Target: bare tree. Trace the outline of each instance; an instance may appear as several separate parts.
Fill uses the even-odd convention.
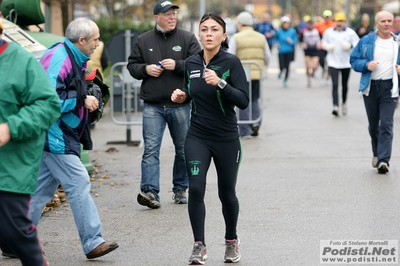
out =
[[[71,19],[72,17],[73,19],[73,13],[74,5],[77,3],[84,5],[90,4],[93,1],[91,0],[41,0],[45,3],[49,5],[50,5],[55,1],[59,2],[61,7],[62,15],[63,30],[65,33],[65,30]],[[72,14],[70,14],[70,10],[72,10]]]

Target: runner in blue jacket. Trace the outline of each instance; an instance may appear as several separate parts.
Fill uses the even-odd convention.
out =
[[[280,79],[284,70],[285,74],[283,84],[284,88],[288,86],[287,81],[290,71],[289,66],[290,68],[290,62],[295,60],[294,59],[295,46],[297,42],[297,34],[295,29],[290,26],[290,18],[284,15],[281,19],[282,24],[280,29],[276,32],[275,37],[275,42],[278,49],[279,64],[280,70],[278,77]]]

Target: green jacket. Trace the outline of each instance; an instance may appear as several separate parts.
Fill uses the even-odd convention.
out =
[[[36,189],[39,167],[45,142],[45,132],[57,119],[60,115],[60,103],[59,98],[43,68],[33,55],[17,44],[12,42],[7,43],[0,39],[0,124],[7,123],[10,131],[11,140],[6,144],[0,147],[0,191],[24,194],[33,194]]]

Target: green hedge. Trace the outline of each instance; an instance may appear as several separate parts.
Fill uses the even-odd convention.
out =
[[[119,18],[110,19],[109,17],[101,17],[96,21],[95,21],[98,26],[100,30],[100,38],[105,44],[107,47],[110,42],[113,36],[118,33],[124,30],[129,29],[134,30],[140,32],[145,32],[149,30],[154,28],[154,21],[145,21],[137,23],[127,19],[123,20]]]

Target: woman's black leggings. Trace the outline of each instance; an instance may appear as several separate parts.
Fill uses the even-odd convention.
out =
[[[293,61],[294,57],[294,52],[290,52],[292,53],[284,53],[278,54],[280,71],[281,72],[285,69],[286,69],[285,78],[284,76],[284,80],[285,82],[288,78],[290,70],[289,72],[289,70],[290,62]]]
[[[331,67],[329,67],[329,69],[332,81],[332,87],[333,105],[335,106],[339,106],[338,86],[339,84],[339,71],[341,72],[342,94],[342,104],[345,104],[347,99],[348,85],[348,81],[350,73],[350,68],[338,69]]]
[[[241,147],[239,139],[232,141],[216,141],[208,140],[192,136],[187,136],[185,144],[185,152],[186,162],[189,178],[189,195],[188,210],[193,233],[194,237],[194,241],[202,241],[205,245],[205,221],[206,211],[204,201],[206,186],[206,177],[212,158],[216,167],[218,186],[218,192],[219,198],[222,204],[222,211],[225,222],[225,239],[237,239],[236,229],[239,211],[239,205],[235,190],[236,186],[238,170],[241,159]]]

